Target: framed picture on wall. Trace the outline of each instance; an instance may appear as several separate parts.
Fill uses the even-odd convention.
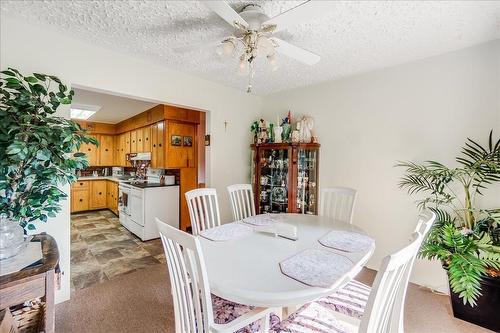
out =
[[[191,147],[193,144],[193,137],[191,136],[184,136],[183,139],[183,146]]]
[[[178,135],[172,135],[171,138],[171,145],[174,146],[181,146],[182,144],[182,136]]]

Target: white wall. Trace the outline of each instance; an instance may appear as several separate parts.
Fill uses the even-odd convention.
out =
[[[31,26],[29,22],[22,22],[6,16],[2,13],[0,31],[0,68],[13,67],[25,73],[39,72],[56,75],[64,82],[73,86],[86,87],[154,101],[165,102],[196,108],[208,111],[208,131],[211,135],[207,175],[207,186],[216,187],[219,193],[222,214],[224,221],[229,219],[231,214],[225,187],[232,183],[247,182],[249,170],[249,145],[250,139],[249,126],[261,107],[261,99],[251,95],[157,65],[76,40],[42,27]],[[49,232],[55,236],[63,259],[62,266],[65,273],[62,289],[57,295],[59,301],[66,299],[69,294],[69,245],[69,216],[67,206],[62,213],[47,225]],[[226,120],[228,124],[227,131],[223,128]]]
[[[263,101],[264,114],[268,120],[276,120],[276,114],[284,114],[289,108],[295,116],[305,114],[313,116],[321,145],[320,172],[320,186],[342,185],[359,189],[359,200],[355,212],[354,223],[362,227],[376,238],[377,250],[369,263],[370,267],[377,268],[383,256],[395,250],[406,242],[415,225],[417,211],[412,199],[403,191],[398,189],[397,182],[403,170],[393,167],[398,160],[422,161],[432,159],[452,164],[467,135],[485,141],[491,128],[500,136],[499,63],[500,59],[500,41],[358,76],[267,96]],[[414,270],[412,281],[441,290],[446,290],[446,281],[438,263],[419,261]],[[493,203],[495,194],[490,190],[488,205]]]

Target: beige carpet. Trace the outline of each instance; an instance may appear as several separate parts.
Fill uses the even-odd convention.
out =
[[[174,332],[174,321],[171,298],[166,265],[160,264],[152,267],[138,271],[74,292],[70,301],[60,304],[56,306],[56,332],[67,333],[136,332]],[[452,317],[448,297],[434,294],[415,285],[410,285],[407,300],[405,324],[406,332],[431,333],[474,332],[492,332]],[[364,270],[359,277],[360,281],[371,284],[375,273],[370,270]]]

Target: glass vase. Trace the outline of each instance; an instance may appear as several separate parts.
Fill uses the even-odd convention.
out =
[[[25,242],[24,231],[23,227],[16,221],[5,217],[0,217],[0,260],[10,258],[18,254],[26,247],[27,243]]]

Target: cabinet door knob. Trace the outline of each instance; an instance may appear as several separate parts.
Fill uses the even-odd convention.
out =
[[[83,202],[83,199],[79,199],[80,202]]]
[[[99,195],[102,195],[102,192],[99,192]]]
[[[81,186],[83,186],[83,183],[80,183]]]
[[[108,150],[106,147],[105,151],[107,152]]]
[[[162,147],[162,144],[160,143],[157,145],[160,147]]]
[[[91,148],[88,148],[88,151],[91,151]]]
[[[156,147],[156,144],[153,144],[153,147]]]

